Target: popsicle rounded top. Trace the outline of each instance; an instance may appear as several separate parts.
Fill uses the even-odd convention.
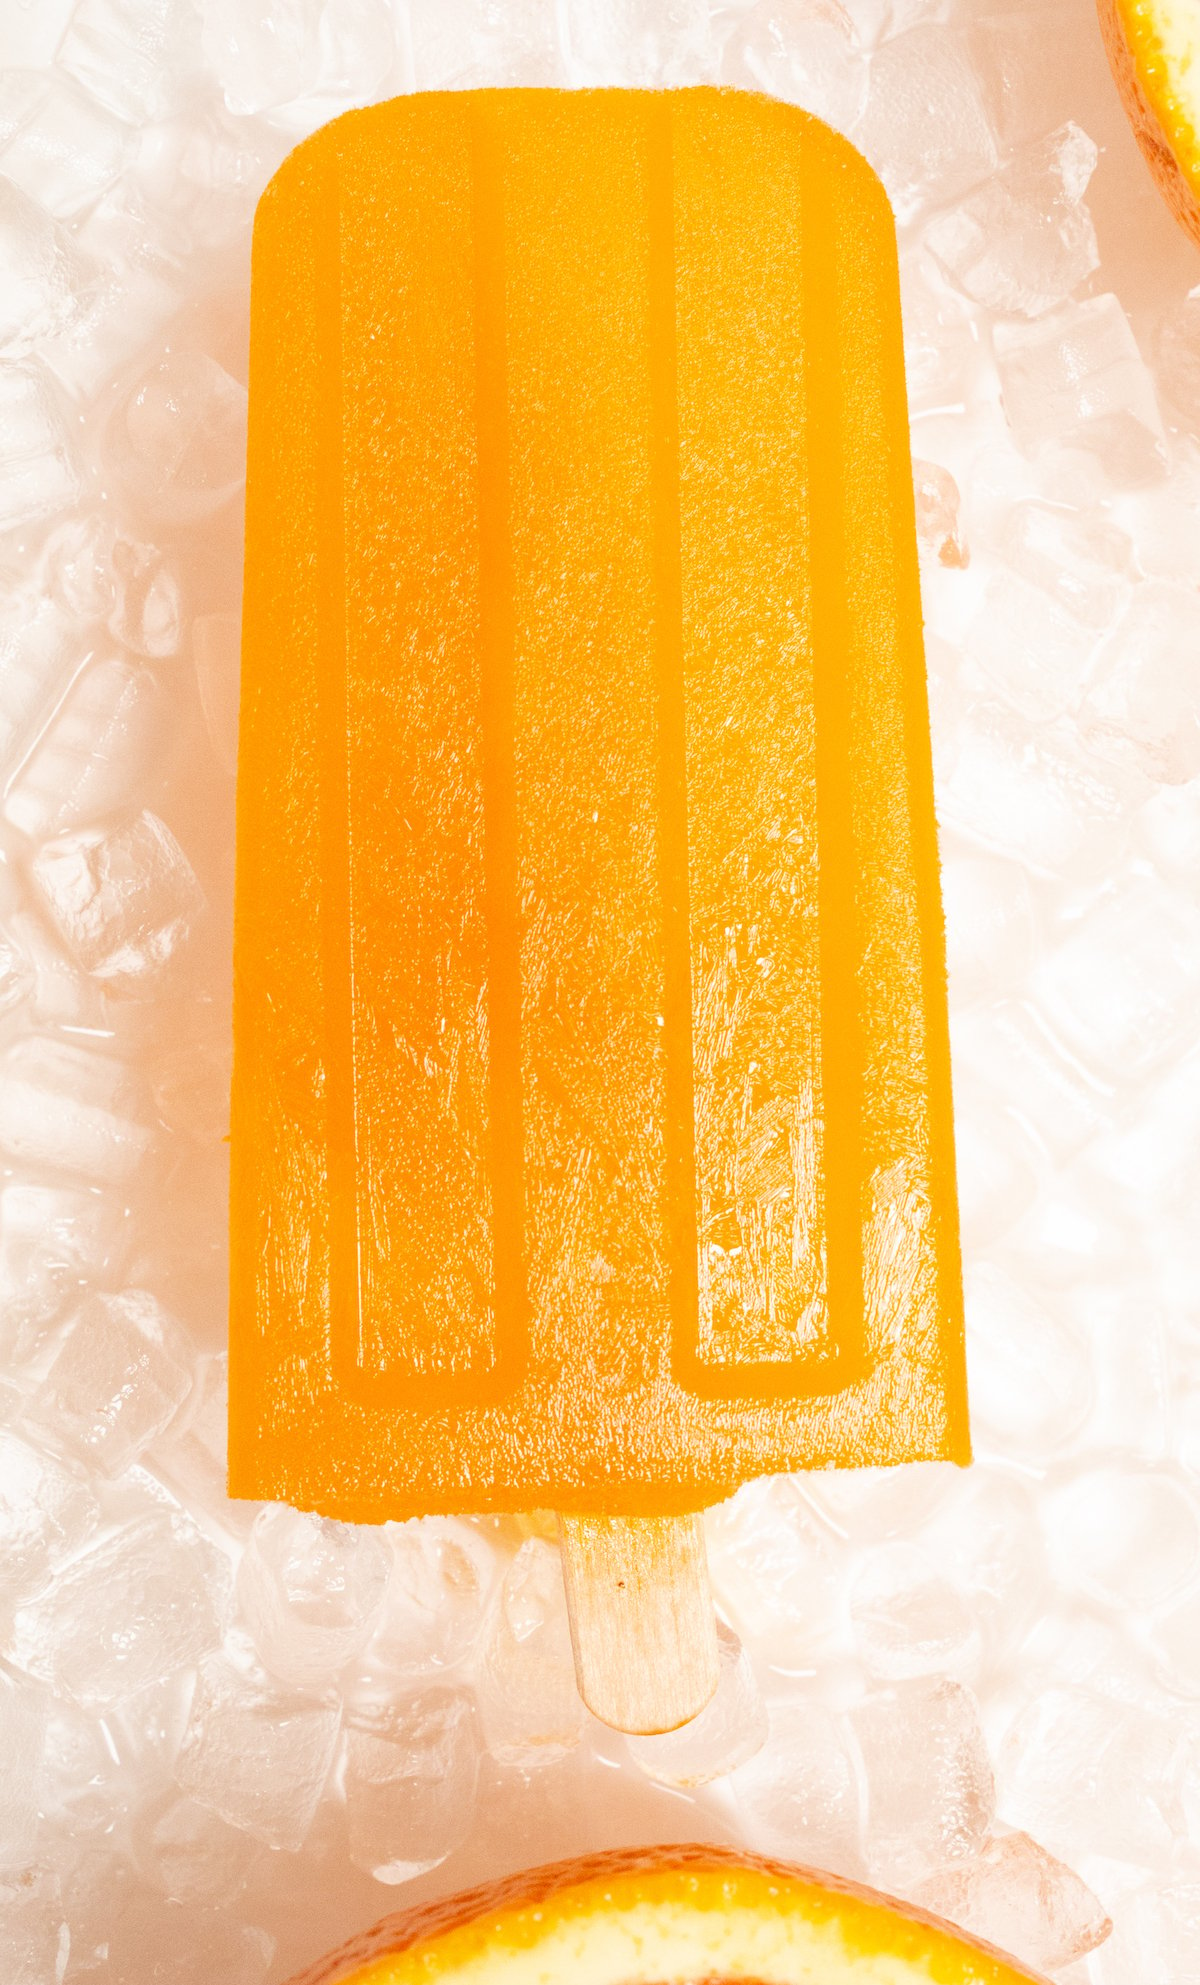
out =
[[[360,1519],[530,1505],[642,1515],[696,1508],[773,1469],[968,1455],[939,896],[894,238],[880,183],[851,147],[805,113],[754,95],[695,91],[485,91],[408,97],[343,117],[294,152],[265,193],[255,227],[235,953],[230,1488]]]

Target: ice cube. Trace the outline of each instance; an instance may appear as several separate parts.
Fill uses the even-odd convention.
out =
[[[0,1428],[0,1586],[10,1604],[43,1586],[55,1567],[81,1545],[97,1522],[98,1506],[85,1477],[68,1463],[33,1446],[9,1428]]]
[[[970,564],[970,553],[959,524],[959,493],[957,485],[949,472],[935,463],[914,459],[914,489],[918,545],[931,552],[941,565],[964,570]]]
[[[980,1628],[964,1598],[916,1546],[895,1542],[870,1550],[856,1568],[849,1594],[851,1620],[860,1657],[869,1673],[880,1680],[898,1681],[936,1674],[969,1677],[978,1666],[981,1648]]]
[[[841,1565],[835,1540],[788,1478],[767,1478],[747,1484],[736,1496],[709,1514],[706,1525],[710,1572],[722,1606],[744,1638],[786,1661],[800,1632],[807,1652],[814,1658],[838,1641],[841,1631]]]
[[[1080,513],[1035,501],[1015,503],[1004,520],[999,546],[1007,565],[1052,598],[1055,604],[1085,626],[1100,630],[1110,627],[1128,597],[1132,547],[1128,534],[1103,514]]]
[[[250,225],[257,199],[289,147],[286,137],[264,122],[229,115],[222,104],[204,97],[197,102],[183,127],[172,126],[160,147],[153,132],[145,134],[139,161],[139,181],[153,207],[185,226],[195,245],[211,249],[225,245]]]
[[[167,1128],[209,1148],[227,1138],[229,1127],[231,1044],[228,1022],[198,1015],[197,1032],[187,1034],[153,1062],[153,1099],[158,1118]]]
[[[985,1452],[990,1448],[1045,1457],[1046,1451],[1067,1441],[1087,1417],[1090,1404],[1090,1380],[1085,1350],[1062,1322],[1038,1302],[1028,1289],[994,1264],[983,1262],[969,1268],[965,1280],[968,1366],[976,1424]]]
[[[203,895],[189,863],[168,827],[155,815],[145,810],[133,818],[85,829],[41,847],[31,866],[32,879],[59,934],[81,967],[117,991],[140,991],[175,961],[203,907]]]
[[[803,1496],[838,1538],[872,1543],[882,1538],[906,1535],[936,1507],[946,1492],[948,1480],[957,1472],[941,1463],[912,1463],[903,1465],[817,1471],[801,1476]]]
[[[128,805],[133,784],[148,771],[162,724],[161,694],[151,673],[110,654],[94,661],[77,677],[9,792],[4,812],[10,823],[34,839],[42,839]]]
[[[966,647],[972,661],[992,680],[1011,707],[1034,722],[1059,716],[1078,705],[1100,637],[1098,632],[1062,609],[1039,587],[1010,572],[998,572],[991,577],[966,635]]]
[[[58,53],[59,65],[107,108],[134,125],[168,116],[183,103],[194,85],[199,65],[198,23],[191,0],[79,0]]]
[[[1111,1106],[1111,1090],[1087,1075],[1048,1030],[1040,1013],[1025,999],[1000,1000],[988,1009],[959,1014],[952,1022],[952,1048],[956,1066],[971,1085],[1017,1119],[1035,1145],[1059,1163],[1072,1157],[1105,1122]]]
[[[39,1791],[39,1781],[45,1733],[45,1706],[30,1688],[0,1668],[0,1869],[25,1861],[30,1853],[37,1822]]]
[[[1194,588],[1152,580],[1136,589],[1127,611],[1100,654],[1080,721],[1097,749],[1134,763],[1155,781],[1179,786],[1200,775],[1200,689],[1191,670],[1180,667],[1180,655],[1194,653],[1200,643],[1200,600]]]
[[[756,1756],[737,1770],[729,1780],[742,1828],[750,1845],[758,1851],[777,1854],[850,1877],[862,1872],[860,1791],[856,1765],[846,1734],[844,1719],[822,1704],[795,1698],[770,1704],[768,1740]]]
[[[1028,721],[997,703],[978,703],[940,763],[939,799],[941,818],[971,839],[1044,873],[1059,875],[1084,862],[1095,872],[1109,869],[1130,795],[1119,769],[1091,754],[1064,722],[1042,725],[1032,737]]]
[[[174,351],[144,375],[112,417],[108,437],[108,457],[128,495],[149,515],[174,523],[196,523],[212,514],[235,495],[244,481],[247,395],[245,387],[206,352],[184,349]]]
[[[533,1536],[520,1547],[493,1602],[480,1662],[480,1706],[488,1749],[499,1762],[527,1768],[556,1763],[579,1743],[586,1711],[577,1692],[559,1553],[549,1542]]]
[[[1049,1020],[1066,1043],[1111,1078],[1134,1080],[1147,1074],[1195,1035],[1200,984],[1200,911],[1152,874],[1132,873],[1083,916],[1062,944],[1045,955],[1034,977],[1035,990]]]
[[[263,1851],[262,1845],[189,1796],[173,1789],[140,1814],[134,1836],[134,1852],[141,1874],[172,1903],[205,1903],[214,1908],[228,1904],[242,1889]]]
[[[113,1830],[115,1816],[129,1809],[142,1790],[132,1783],[125,1759],[118,1755],[109,1722],[59,1695],[49,1698],[41,1777],[41,1813],[49,1829],[80,1844],[89,1833],[103,1838]]]
[[[202,1662],[176,1772],[179,1787],[233,1826],[278,1849],[297,1853],[308,1835],[334,1755],[340,1722],[338,1698],[289,1691],[260,1673],[235,1666],[225,1655],[213,1655]]]
[[[565,51],[573,81],[607,85],[618,84],[646,87],[664,87],[709,80],[713,57],[713,37],[708,0],[620,0],[564,0],[559,10]]]
[[[1027,1485],[1015,1475],[979,1463],[955,1479],[920,1535],[921,1547],[947,1578],[969,1597],[972,1611],[984,1626],[989,1649],[995,1655],[1018,1643],[1044,1598],[1048,1574],[1037,1512]]]
[[[22,978],[21,995],[28,1005],[27,1019],[40,1029],[70,1029],[88,1035],[114,1038],[106,1009],[106,993],[99,983],[89,980],[66,955],[41,918],[30,912],[22,912],[10,920],[5,936],[14,947]]]
[[[0,344],[15,356],[37,348],[40,341],[67,328],[82,312],[86,295],[96,280],[96,271],[78,249],[72,237],[13,181],[0,175]]]
[[[114,607],[115,594],[112,555],[116,533],[111,521],[102,513],[87,511],[67,518],[50,532],[42,547],[40,566],[43,598],[68,620],[92,621],[106,619]]]
[[[1005,1735],[998,1754],[999,1808],[1004,1822],[1027,1831],[1054,1852],[1066,1856],[1095,1854],[1154,1868],[1171,1852],[1172,1828],[1164,1809],[1172,1799],[1170,1778],[1180,1740],[1178,1726],[1133,1704],[1105,1698],[1084,1687],[1050,1687],[1040,1691]]]
[[[396,1674],[418,1676],[454,1667],[470,1654],[477,1642],[497,1575],[495,1552],[478,1529],[455,1519],[431,1518],[398,1525],[392,1532],[394,1557],[382,1619],[373,1642],[377,1658]]]
[[[1017,864],[983,856],[943,850],[942,893],[945,916],[948,970],[954,1008],[959,1009],[976,1000],[996,996],[1010,980],[1023,979],[1031,953],[1034,931],[1032,899],[1027,875]]]
[[[7,8],[5,23],[5,54],[12,63],[43,66],[51,64],[75,0],[47,0],[35,8],[18,0],[18,4]]]
[[[150,1131],[139,1116],[130,1072],[122,1063],[52,1037],[34,1035],[13,1043],[0,1057],[0,1145],[17,1161],[106,1183],[123,1184],[133,1176],[150,1146]]]
[[[323,8],[320,0],[278,0],[270,9],[246,10],[239,0],[203,0],[203,48],[230,110],[240,116],[272,109],[306,95],[316,87],[321,71],[320,25]]]
[[[126,371],[184,302],[186,280],[181,256],[189,245],[185,234],[149,213],[146,202],[128,176],[106,193],[78,228],[81,247],[103,268],[105,276],[78,325],[43,346],[43,357],[75,397],[89,399],[103,392],[108,403],[108,382]]]
[[[960,35],[946,26],[924,23],[884,43],[872,60],[868,98],[853,139],[881,176],[902,225],[912,220],[924,204],[949,202],[994,170],[997,156],[995,142],[976,78]]]
[[[1163,319],[1157,332],[1156,349],[1158,378],[1168,399],[1190,429],[1200,429],[1200,285],[1196,285]]]
[[[1137,823],[1141,843],[1166,879],[1182,883],[1200,870],[1200,778],[1183,786],[1167,786],[1155,793],[1142,810]]]
[[[1119,1450],[1143,1460],[1155,1460],[1166,1454],[1172,1413],[1173,1361],[1162,1303],[1146,1299],[1140,1288],[1080,1280],[1065,1301],[1073,1324],[1087,1344],[1093,1372],[1095,1403],[1086,1429],[1089,1448]],[[1200,1145],[1200,1120],[1194,1122],[1195,1141]]]
[[[1039,9],[1036,35],[1031,35],[1029,11],[1012,8],[983,14],[970,25],[971,51],[986,103],[998,133],[1006,145],[1019,145],[1057,127],[1076,105],[1078,93],[1071,87],[1079,60],[1075,26],[1069,16]]]
[[[1153,1624],[1153,1644],[1161,1666],[1171,1687],[1190,1697],[1200,1697],[1200,1593],[1193,1593],[1169,1608]]]
[[[73,1187],[10,1183],[0,1191],[0,1311],[5,1341],[18,1359],[35,1345],[42,1330],[73,1300],[77,1300],[90,1280],[118,1267],[123,1252],[126,1221],[123,1206],[99,1192]]]
[[[395,1886],[438,1867],[466,1836],[474,1814],[480,1745],[473,1697],[464,1689],[443,1687],[397,1698],[358,1696],[347,1705],[345,1793],[351,1857],[356,1866],[382,1883]]]
[[[64,1912],[59,1877],[53,1869],[35,1866],[0,1875],[0,1972],[7,1985],[63,1985],[70,1948],[70,1935]]]
[[[35,523],[74,503],[82,493],[83,479],[58,390],[46,368],[30,359],[20,363],[0,363],[0,531]]]
[[[1101,1947],[1093,1961],[1092,1973],[1097,1985],[1169,1985],[1200,1985],[1200,1882],[1184,1878],[1148,1885],[1120,1898],[1113,1937]]]
[[[393,1559],[388,1541],[375,1529],[337,1522],[281,1506],[268,1506],[257,1517],[237,1575],[238,1606],[261,1660],[271,1674],[296,1687],[319,1687],[340,1670],[364,1647],[379,1616]]]
[[[1134,486],[1162,475],[1166,462],[1165,437],[1151,375],[1142,360],[1129,320],[1116,296],[1108,292],[1068,306],[1030,324],[996,324],[994,338],[1005,412],[1020,448],[1034,456],[1052,442],[1096,455],[1113,483]]]
[[[1078,125],[1070,122],[1028,148],[950,210],[930,220],[924,239],[942,266],[972,300],[990,310],[1034,317],[1060,304],[1099,264],[1095,232],[1083,196],[1097,161],[1096,145]]]
[[[168,1425],[191,1388],[190,1362],[184,1332],[147,1290],[130,1289],[116,1295],[95,1295],[81,1308],[29,1407],[29,1419],[69,1443],[97,1468],[113,1477],[127,1468]]]
[[[1124,498],[1123,509],[1137,543],[1137,564],[1147,576],[1174,579],[1192,587],[1200,583],[1200,445],[1191,437],[1175,433],[1171,440],[1170,472],[1165,480],[1139,490]]]
[[[160,661],[177,653],[181,642],[182,606],[178,577],[158,548],[117,537],[113,546],[114,602],[107,622],[110,631],[130,652]]]
[[[10,926],[0,929],[0,1011],[8,1011],[18,1006],[29,997],[35,979],[19,934]]]
[[[64,75],[43,70],[11,68],[0,75],[0,171],[44,210],[62,220],[79,216],[120,177],[131,141],[128,128]]]
[[[226,1494],[227,1432],[228,1403],[227,1354],[203,1357],[190,1397],[178,1421],[172,1424],[154,1450],[154,1465],[189,1498],[217,1512],[225,1524],[234,1527],[251,1522],[259,1506],[244,1501],[230,1502]]]
[[[12,1661],[84,1704],[114,1702],[192,1664],[217,1639],[230,1585],[227,1560],[183,1518],[163,1510],[142,1516],[114,1531],[73,1558],[46,1589],[17,1612],[7,1647]]]
[[[1031,1966],[1053,1971],[1096,1949],[1111,1932],[1111,1922],[1097,1898],[1075,1872],[1020,1831],[990,1839],[976,1858],[962,1865],[943,1870],[916,1889],[914,1901]]]
[[[190,1904],[163,1905],[158,1898],[133,1896],[118,1910],[109,1936],[106,1975],[109,1985],[147,1985],[150,1980],[176,1985],[263,1985],[274,1954],[275,1940],[266,1930],[236,1921],[227,1912]]]
[[[722,57],[722,79],[737,87],[759,89],[810,111],[841,132],[849,132],[866,101],[867,65],[855,26],[840,0],[761,0],[735,28]]]
[[[909,1888],[946,1863],[967,1859],[979,1851],[991,1824],[995,1803],[993,1776],[974,1696],[955,1681],[916,1681],[866,1697],[850,1714],[867,1782],[867,1848],[871,1873],[889,1884]]]
[[[627,1738],[627,1749],[644,1772],[659,1783],[685,1788],[703,1785],[730,1773],[754,1757],[767,1739],[768,1717],[749,1656],[736,1635],[720,1621],[717,1627],[720,1675],[716,1694],[695,1719],[678,1729],[662,1735]]]
[[[1191,1578],[1200,1560],[1200,1523],[1193,1501],[1182,1481],[1164,1471],[1138,1469],[1114,1462],[1088,1466],[1051,1488],[1043,1503],[1043,1525],[1057,1591],[1064,1593],[1074,1590],[1135,1618],[1177,1596]]]
[[[977,349],[968,313],[960,298],[948,290],[932,258],[927,253],[911,252],[901,257],[900,272],[906,379],[910,405],[915,413],[959,406],[968,393],[976,363]]]
[[[218,613],[198,617],[192,626],[192,652],[203,715],[215,756],[223,770],[231,774],[237,769],[238,705],[240,673],[240,623],[236,614]]]
[[[351,0],[351,4],[323,10],[320,22],[320,69],[315,94],[273,120],[299,135],[313,130],[338,110],[380,100],[394,93],[393,74],[398,54],[397,39],[407,42],[388,0]],[[521,9],[508,7],[491,15],[498,25],[517,27],[508,59],[519,63],[525,44],[522,28],[541,29],[541,37],[552,52],[554,47],[553,28],[537,0]],[[507,81],[533,83],[558,80],[557,74],[521,64],[519,75],[510,70]],[[416,10],[410,3],[410,23]]]

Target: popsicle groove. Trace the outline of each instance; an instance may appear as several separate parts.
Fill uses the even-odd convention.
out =
[[[844,305],[836,228],[812,199],[802,203],[799,275],[810,333],[806,361],[806,419],[811,499],[808,555],[810,567],[817,814],[817,896],[826,1259],[827,1357],[836,1367],[836,1383],[849,1383],[866,1365],[862,1238],[866,1199],[862,1144],[864,1047],[858,978],[861,955],[855,835],[855,733],[851,691],[856,669],[871,662],[858,654],[847,599],[847,565],[852,553],[846,541],[842,499],[843,455],[840,427],[844,357],[840,318]]]
[[[469,108],[476,386],[479,571],[478,605],[482,742],[484,905],[487,951],[488,1079],[489,1111],[487,1162],[492,1208],[494,1297],[492,1376],[497,1394],[515,1382],[527,1351],[527,1301],[524,1260],[524,1171],[521,1039],[521,938],[518,890],[513,581],[510,512],[508,397],[505,327],[504,145],[487,101],[476,99]]]
[[[663,957],[664,1191],[668,1254],[668,1293],[677,1368],[695,1348],[698,1316],[697,1228],[687,794],[687,761],[679,495],[679,433],[677,399],[672,113],[669,97],[650,98],[647,109],[648,358],[651,410],[648,436],[653,518],[654,628],[658,731],[658,863]]]
[[[323,998],[329,1040],[349,1043],[350,1054],[340,1067],[354,1067],[355,968],[354,963],[353,832],[350,804],[351,728],[345,582],[346,541],[343,472],[345,450],[342,321],[340,163],[336,158],[321,183],[313,236],[316,265],[315,303],[318,346],[326,359],[329,388],[317,400],[316,452],[320,482],[330,494],[325,508],[322,552],[327,578],[318,595],[318,639],[329,664],[320,675],[321,720],[318,732],[320,792],[319,822],[324,884],[320,915],[320,948]],[[358,1174],[358,1139],[353,1078],[339,1079],[339,1068],[326,1066],[325,1101],[329,1195],[330,1352],[332,1365],[351,1381],[361,1364],[360,1315],[361,1268],[357,1194],[352,1185]]]

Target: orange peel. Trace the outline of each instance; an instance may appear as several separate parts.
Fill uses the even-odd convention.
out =
[[[1038,1975],[932,1916],[834,1876],[709,1846],[674,1846],[608,1853],[534,1869],[452,1898],[389,1917],[292,1981],[292,1985],[481,1985],[648,1985],[754,1980],[757,1985],[1039,1985]]]
[[[1161,192],[1181,226],[1200,245],[1200,11],[1192,0],[1098,0],[1099,18],[1110,65],[1134,134]]]

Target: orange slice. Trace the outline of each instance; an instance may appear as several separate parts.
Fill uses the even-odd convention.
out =
[[[754,1981],[754,1985],[1030,1985],[1035,1976],[995,1951],[923,1913],[831,1876],[706,1846],[673,1847],[603,1854],[533,1870],[433,1905],[391,1916],[294,1980],[293,1985],[541,1985],[683,1985],[687,1981]]]
[[[1136,137],[1163,194],[1183,228],[1200,244],[1200,11],[1195,0],[1098,0],[1100,21],[1112,70]]]

